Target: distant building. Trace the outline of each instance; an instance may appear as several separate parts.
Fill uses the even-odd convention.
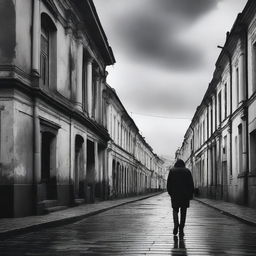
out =
[[[219,199],[222,199],[256,208],[256,191],[255,187],[256,177],[256,74],[256,1],[249,0],[246,6],[241,14],[239,14],[231,30],[227,35],[226,41],[218,58],[212,79],[201,103],[197,109],[192,121],[185,135],[183,143],[181,148],[178,152],[178,156],[185,160],[188,167],[192,169],[195,185],[199,190],[201,196]]]
[[[118,197],[143,193],[165,188],[164,181],[162,174],[163,163],[159,157],[153,153],[152,149],[141,135],[136,125],[125,109],[117,95],[114,89],[113,89],[108,86],[105,91],[104,95],[107,100],[107,105],[106,109],[107,113],[107,129],[109,132],[111,139],[108,145],[108,160],[109,178],[110,182],[109,187],[111,197]]]
[[[20,1],[2,0],[0,6],[0,22],[1,26],[0,49],[0,201],[0,217],[17,217],[42,213],[85,202],[92,202],[109,198],[112,193],[109,189],[111,182],[108,168],[109,146],[110,135],[107,129],[106,103],[108,100],[103,97],[103,92],[107,90],[106,79],[106,66],[114,64],[115,60],[110,46],[101,25],[92,0],[65,0],[61,1],[51,0],[24,0]],[[143,187],[150,188],[149,180],[144,177],[151,171],[141,171],[137,182],[141,182],[136,191],[140,192],[148,190]],[[126,175],[133,169],[126,169]],[[131,138],[126,137],[126,145]]]

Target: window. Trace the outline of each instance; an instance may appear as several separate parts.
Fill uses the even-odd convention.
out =
[[[85,52],[85,49],[83,52],[83,60],[82,77],[82,103],[83,109],[84,111],[88,111],[87,98],[87,60]]]
[[[211,128],[210,132],[212,135],[213,131],[213,102],[211,102],[210,115],[210,124],[211,124],[210,128]]]
[[[227,136],[224,136],[223,149],[223,155],[226,156],[227,152]]]
[[[254,130],[254,131],[250,133],[250,171],[252,172],[256,172],[256,156],[255,158],[256,154],[256,130]]]
[[[252,83],[252,91],[255,92],[256,90],[256,43],[254,43],[252,47],[252,70],[253,68],[252,73],[253,80]]]
[[[221,90],[218,95],[218,112],[219,116],[218,114],[219,120],[219,126],[221,124],[222,118],[222,103],[221,94]]]
[[[237,88],[236,86],[237,98],[237,107],[239,104],[239,70],[237,66],[236,71],[236,82]]]
[[[225,83],[224,88],[224,105],[225,103],[224,108],[224,116],[226,119],[227,115],[227,83]]]
[[[56,88],[56,83],[57,79],[56,72],[57,74],[56,55],[56,28],[53,22],[50,17],[46,14],[42,12],[41,19],[41,37],[40,42],[41,40],[40,61],[40,83],[43,87],[48,88]]]
[[[235,162],[234,160],[235,164],[235,166],[237,173],[238,171],[238,149],[237,136],[235,136],[235,146],[234,144],[235,148]]]
[[[115,142],[116,138],[116,118],[114,115],[114,118],[113,129],[114,127],[113,132],[113,139]]]
[[[41,64],[41,75],[42,85],[47,86],[49,86],[49,32],[46,27],[42,27],[41,30],[41,56],[40,60]]]
[[[238,154],[239,168],[239,172],[243,171],[242,170],[242,156],[243,154],[242,149],[243,145],[242,134],[242,126],[241,123],[238,127],[238,152],[239,156]]]
[[[97,77],[98,75],[95,69],[93,69],[92,84],[92,111],[91,109],[92,113],[92,117],[95,118],[97,105],[97,79],[98,79]]]
[[[205,141],[205,121],[203,121],[202,128],[203,141],[201,142],[204,143]]]
[[[121,143],[120,142],[120,123],[118,120],[117,126],[118,124],[117,129],[117,144]]]

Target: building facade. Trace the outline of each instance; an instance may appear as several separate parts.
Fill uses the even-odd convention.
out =
[[[0,195],[0,217],[19,217],[34,214],[39,214],[55,209],[85,202],[92,202],[109,198],[112,193],[117,193],[117,184],[113,192],[109,188],[113,183],[109,174],[109,146],[110,134],[107,129],[106,100],[103,95],[107,88],[106,79],[106,66],[115,64],[115,59],[99,20],[94,4],[91,0],[26,0],[22,1],[2,0],[0,6],[0,22],[2,30],[0,41]],[[143,191],[142,187],[138,187],[138,191]],[[126,148],[128,154],[132,149]],[[130,142],[135,137],[129,137]],[[135,136],[135,131],[130,132]]]
[[[231,30],[227,35],[225,45],[220,47],[221,51],[216,63],[213,77],[201,103],[197,110],[185,135],[182,146],[177,153],[177,157],[183,158],[193,173],[195,184],[201,196],[224,200],[250,206],[256,209],[256,163],[255,159],[256,153],[256,75],[256,5],[255,1],[249,0],[246,5],[242,13],[239,14]]]
[[[108,146],[108,154],[109,186],[109,192],[111,197],[116,197],[132,195],[161,190],[165,189],[166,182],[163,173],[163,161],[155,154],[154,154],[152,149],[141,135],[136,125],[125,109],[117,95],[114,89],[108,86],[105,91],[106,105],[107,131],[108,129],[111,139]]]

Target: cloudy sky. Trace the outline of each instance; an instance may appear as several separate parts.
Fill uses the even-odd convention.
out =
[[[167,155],[172,159],[177,148],[182,144],[183,138],[197,107],[200,103],[211,79],[219,52],[217,45],[224,45],[226,32],[230,30],[238,13],[242,11],[247,0],[94,0],[98,14],[116,59],[116,64],[108,69],[109,75],[107,81],[116,91],[127,110],[136,123],[142,134],[158,155]]]

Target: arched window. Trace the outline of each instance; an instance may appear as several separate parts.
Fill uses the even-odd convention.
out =
[[[45,87],[48,88],[55,88],[56,86],[56,30],[57,30],[54,23],[48,15],[42,12],[41,17],[41,41],[40,62],[40,84]]]

